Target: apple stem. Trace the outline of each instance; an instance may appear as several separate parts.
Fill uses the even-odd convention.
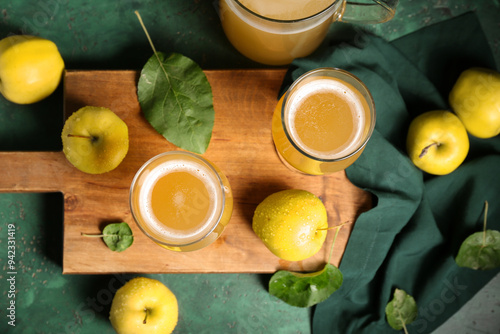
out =
[[[71,134],[66,135],[69,137],[77,138],[88,139],[92,141],[93,142],[97,141],[98,139],[98,137],[92,136],[79,135]]]
[[[439,147],[440,145],[440,143],[436,142],[433,143],[423,148],[419,156],[419,158],[421,158],[426,155],[428,151],[432,146],[436,146]]]
[[[91,136],[77,135],[71,134],[66,135],[69,137],[80,138],[88,139],[92,139],[92,137]]]
[[[347,224],[349,224],[352,222],[348,221],[343,223],[342,224],[326,228],[320,228],[316,229],[319,231],[324,230],[331,230],[336,229],[343,226]]]
[[[149,314],[149,310],[150,309],[146,308],[144,310],[146,313],[145,317],[143,321],[143,324],[146,324],[147,323],[147,319]]]

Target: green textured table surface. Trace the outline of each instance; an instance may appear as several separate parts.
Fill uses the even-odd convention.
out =
[[[140,69],[151,54],[151,50],[133,11],[139,10],[158,49],[167,52],[175,51],[190,57],[206,69],[263,68],[237,53],[225,38],[212,0],[160,1],[118,1],[20,0],[0,3],[0,38],[13,34],[24,33],[42,36],[56,42],[69,69]],[[114,333],[107,318],[113,294],[131,275],[62,275],[62,195],[57,193],[43,194],[0,193],[0,333]],[[236,274],[170,274],[166,275],[146,275],[160,280],[170,287],[179,300],[180,315],[176,333],[310,333],[312,310],[290,307],[267,293],[268,275]],[[469,11],[476,11],[495,57],[500,68],[500,1],[437,0],[417,1],[402,1],[392,22],[364,27],[389,41],[419,29]],[[60,133],[62,126],[62,88],[38,104],[26,106],[15,105],[0,97],[0,151],[61,150]],[[459,312],[434,333],[499,333],[500,287],[498,276]],[[8,224],[15,224],[16,252],[16,275],[8,274],[7,255]],[[345,24],[331,26],[327,41],[355,38],[358,27]],[[6,314],[11,275],[15,277],[16,311],[16,327],[9,326]]]

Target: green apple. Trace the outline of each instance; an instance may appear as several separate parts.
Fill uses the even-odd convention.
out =
[[[480,138],[490,138],[500,134],[500,73],[493,70],[481,68],[471,68],[461,73],[450,93],[449,98],[450,104],[453,110],[461,120],[469,133],[474,136]]]
[[[296,189],[290,189],[274,193],[264,199],[257,207],[254,213],[252,225],[253,230],[271,252],[282,259],[290,261],[300,261],[308,258],[316,254],[321,248],[326,238],[328,225],[326,209],[320,199],[308,191]]]
[[[416,166],[425,172],[436,175],[444,175],[450,173],[460,166],[467,156],[469,149],[469,140],[467,132],[463,124],[457,116],[449,111],[441,110],[436,110],[423,113],[415,118],[411,123],[408,131],[406,144],[409,157]]]
[[[61,136],[63,145],[63,151],[69,162],[81,171],[91,174],[101,174],[115,169],[122,161],[127,154],[129,145],[128,130],[127,124],[108,108],[87,106],[80,109],[72,114],[65,122]]]
[[[113,327],[118,334],[168,334],[172,332],[177,325],[178,317],[178,305],[176,297],[162,282],[154,279],[143,277],[138,277],[129,281],[117,291],[113,299],[110,311],[110,320]]]
[[[61,80],[64,67],[64,62],[60,54],[56,45],[51,41],[38,37],[26,35],[14,35],[5,38],[0,41],[0,93],[9,101],[20,104],[28,104],[37,102],[45,98],[54,92]]]

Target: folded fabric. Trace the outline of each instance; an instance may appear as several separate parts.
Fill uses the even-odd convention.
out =
[[[500,230],[500,210],[498,204],[500,196],[500,136],[489,139],[470,138],[471,148],[465,163],[449,175],[431,176],[417,169],[408,158],[405,147],[406,135],[411,120],[420,113],[438,109],[449,109],[448,94],[461,71],[472,66],[495,68],[494,59],[475,15],[470,13],[423,29],[390,43],[378,37],[358,31],[355,44],[342,43],[323,50],[309,57],[294,61],[284,82],[284,88],[306,71],[320,67],[338,67],[353,73],[367,85],[375,101],[377,121],[374,133],[361,157],[345,171],[353,184],[372,193],[374,197],[374,208],[360,215],[356,222],[340,266],[344,279],[343,286],[327,300],[317,305],[313,317],[313,333],[389,333],[393,331],[385,319],[385,306],[391,300],[395,288],[403,289],[415,298],[419,312],[417,319],[408,327],[409,333],[429,333],[453,314],[498,272],[498,270],[480,271],[458,267],[454,260],[460,246],[467,236],[482,229],[485,199],[489,201],[488,228]]]

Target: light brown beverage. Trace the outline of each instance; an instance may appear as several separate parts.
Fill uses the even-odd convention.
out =
[[[304,173],[315,175],[326,174],[345,169],[357,159],[363,150],[372,132],[375,122],[375,111],[371,96],[365,86],[356,78],[347,72],[336,69],[319,69],[307,73],[296,81],[278,103],[273,116],[272,130],[273,138],[278,154],[286,165]]]
[[[132,184],[130,196],[130,202],[133,215],[139,226],[149,237],[162,246],[175,251],[187,251],[196,250],[206,246],[216,240],[228,223],[232,212],[233,199],[229,184],[225,176],[211,163],[200,156],[186,152],[175,151],[161,154],[148,161],[137,173]]]

